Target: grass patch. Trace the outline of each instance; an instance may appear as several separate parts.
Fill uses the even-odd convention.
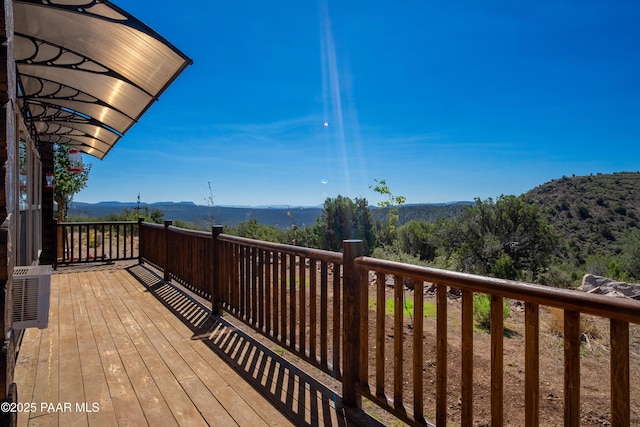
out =
[[[430,318],[435,318],[437,315],[437,307],[435,303],[430,301],[423,301],[423,317]],[[403,310],[406,316],[413,317],[414,315],[414,303],[412,299],[408,299],[404,301],[404,308]],[[389,315],[393,315],[395,311],[395,302],[394,298],[385,298],[385,314]],[[369,297],[369,308],[375,311],[377,307],[376,297]]]

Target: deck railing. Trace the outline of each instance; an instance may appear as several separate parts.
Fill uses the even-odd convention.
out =
[[[220,291],[219,300],[221,308],[277,343],[281,347],[293,353],[336,378],[341,379],[342,299],[342,255],[338,253],[258,241],[222,234],[218,236],[220,260]]]
[[[213,276],[214,271],[213,256],[213,237],[212,233],[184,229],[173,226],[171,221],[165,221],[164,225],[140,222],[140,261],[148,263],[163,271],[165,280],[174,280],[196,294],[212,302]]]
[[[365,397],[410,424],[425,425],[428,417],[440,426],[451,420],[451,406],[460,405],[460,425],[469,426],[474,424],[474,394],[480,386],[489,394],[491,425],[504,424],[505,379],[503,303],[507,299],[519,302],[524,309],[524,393],[520,404],[524,408],[522,424],[533,426],[540,424],[541,370],[539,364],[541,311],[550,307],[564,312],[562,362],[564,366],[563,421],[568,426],[580,425],[581,344],[580,317],[590,315],[607,319],[610,326],[610,425],[631,425],[630,324],[640,324],[640,304],[636,301],[391,262],[362,256],[362,242],[345,240],[343,253],[337,253],[264,242],[221,234],[221,227],[207,233],[177,229],[168,223],[163,226],[142,223],[140,227],[140,259],[164,270],[166,278],[172,278],[210,300],[214,313],[224,310],[277,343],[342,382],[343,404],[357,407]],[[473,294],[489,294],[491,309],[490,344],[490,379],[474,377],[474,341]],[[409,317],[404,313],[409,301],[414,313],[422,313],[425,302],[425,285],[435,288],[436,314],[434,330],[427,333],[422,315]],[[460,293],[460,318],[452,321],[449,311],[448,294],[453,288]],[[386,305],[389,280],[392,284],[393,314],[388,316]],[[461,367],[461,377],[452,378],[447,369],[451,362]],[[436,354],[428,363],[425,354],[433,348]],[[456,359],[452,359],[452,347],[458,347]],[[393,378],[384,377],[390,365]],[[407,293],[405,284],[411,284],[413,291]],[[408,320],[414,333],[407,333]],[[454,326],[461,332],[454,334],[450,331]],[[452,401],[452,389],[459,396]]]
[[[118,221],[120,222],[62,222],[57,224],[57,258],[55,267],[59,264],[88,263],[95,262],[108,262],[138,258],[138,222]]]
[[[610,378],[611,426],[630,426],[630,376],[629,331],[630,323],[640,324],[640,304],[636,301],[530,284],[403,264],[365,257],[355,259],[361,282],[358,291],[361,333],[359,342],[360,358],[358,378],[356,385],[358,392],[403,419],[408,419],[413,423],[424,423],[424,374],[428,367],[424,356],[425,340],[421,333],[413,334],[411,342],[403,339],[404,305],[403,283],[413,283],[412,304],[415,313],[422,313],[425,283],[435,284],[437,315],[435,333],[435,377],[433,391],[435,395],[435,408],[428,412],[435,414],[436,425],[446,425],[448,408],[452,403],[448,397],[448,388],[458,380],[448,376],[449,349],[454,345],[451,341],[448,312],[447,293],[449,288],[459,289],[461,294],[460,343],[460,364],[462,373],[456,388],[460,390],[461,426],[473,426],[473,406],[474,384],[474,341],[473,294],[477,293],[491,295],[491,373],[489,381],[491,425],[503,425],[504,380],[503,343],[505,332],[503,313],[503,303],[506,298],[524,304],[525,323],[524,378],[523,418],[521,422],[529,427],[539,425],[540,393],[540,368],[538,359],[540,338],[540,307],[550,307],[564,310],[564,426],[580,426],[581,365],[580,360],[581,345],[580,316],[592,315],[610,319]],[[389,343],[385,336],[385,283],[388,276],[393,277],[395,308],[392,326],[394,330],[391,353],[385,350]],[[367,283],[370,271],[375,273],[376,308],[372,313],[366,304]],[[415,315],[412,331],[423,331],[423,316]],[[394,363],[393,378],[384,378],[384,363]],[[411,384],[403,384],[405,369],[411,369]],[[375,366],[368,366],[369,352],[375,353]],[[369,342],[369,329],[374,330],[375,342]],[[412,395],[412,399],[406,398],[407,389]],[[408,355],[409,363],[405,363],[403,355]]]

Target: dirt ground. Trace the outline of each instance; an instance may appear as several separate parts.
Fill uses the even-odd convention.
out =
[[[581,426],[610,426],[609,322],[605,319],[583,316],[581,320],[582,327],[581,368]],[[563,426],[564,367],[563,362],[562,311],[541,308],[539,365],[540,369],[540,426]],[[505,321],[504,353],[504,426],[524,426],[524,309],[521,303],[509,302],[509,315]],[[461,366],[460,360],[461,336],[461,322],[460,299],[450,295],[448,299],[448,425],[459,425],[461,413],[460,390]],[[475,426],[489,426],[491,421],[490,408],[490,355],[491,343],[489,333],[477,329],[474,333],[474,395],[473,417]],[[423,335],[424,414],[428,420],[435,420],[436,317],[425,317]],[[631,425],[640,425],[640,325],[630,325]],[[412,377],[411,344],[414,332],[410,316],[405,316],[403,335],[406,346],[403,353],[404,379],[404,404],[412,402]],[[393,350],[393,315],[387,314],[385,320],[386,331],[385,354],[385,393],[391,398],[393,394],[394,357]],[[401,426],[405,424],[373,403],[365,400],[362,409],[388,426]],[[369,353],[370,386],[375,384],[375,329],[370,322]],[[302,368],[340,393],[341,385],[327,375],[307,366]],[[302,363],[296,356],[285,351],[283,357],[297,364]],[[435,295],[426,293],[425,304],[435,304]],[[370,286],[370,301],[375,300],[375,286]],[[393,298],[393,288],[386,288],[386,298]],[[405,290],[405,299],[413,299],[413,291]],[[370,309],[370,319],[375,319],[375,312]]]
[[[610,426],[609,322],[605,319],[582,316],[581,377],[581,426]],[[563,425],[563,393],[564,382],[562,323],[562,311],[541,308],[540,341],[539,363],[540,367],[540,425],[549,426]],[[519,426],[524,425],[524,312],[522,304],[513,301],[509,305],[509,315],[505,321],[504,354],[504,425]],[[451,296],[448,300],[448,420],[453,425],[459,425],[461,412],[460,397],[461,360],[460,355],[460,299]],[[474,425],[482,426],[490,425],[490,334],[477,329],[474,334]],[[424,401],[426,418],[433,420],[435,409],[435,337],[436,321],[435,317],[424,318],[423,340],[424,344]],[[630,335],[631,367],[631,425],[640,425],[640,325],[631,325]],[[392,349],[393,327],[390,320],[385,322],[387,331],[385,379],[393,379],[393,356]],[[388,425],[403,425],[397,419],[387,416],[369,402],[364,408],[370,413],[374,413]],[[404,384],[411,384],[411,351],[404,351]],[[405,342],[410,343],[415,332],[411,327],[411,319],[405,315],[404,336]],[[375,351],[371,351],[369,357],[369,373],[375,366]],[[405,386],[405,402],[411,402],[411,391]],[[427,294],[425,301],[435,304],[435,295]],[[385,390],[388,396],[393,396],[392,381]],[[370,332],[370,345],[375,342],[375,332]],[[413,298],[412,291],[406,290],[404,298]],[[387,290],[387,298],[393,298],[393,288]]]

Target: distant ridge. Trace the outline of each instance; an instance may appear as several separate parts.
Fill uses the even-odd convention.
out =
[[[140,208],[159,209],[163,211],[166,219],[180,220],[191,224],[198,228],[205,229],[209,227],[209,219],[212,214],[216,223],[228,226],[236,226],[251,219],[256,219],[259,223],[276,227],[283,230],[289,228],[294,224],[299,227],[311,225],[320,217],[323,207],[319,206],[310,207],[294,206],[289,207],[280,205],[252,207],[248,206],[218,206],[210,207],[196,204],[192,202],[163,202],[147,203],[106,201],[97,203],[73,202],[70,207],[69,214],[73,216],[99,219],[111,215],[120,213],[125,209],[135,210],[139,205]],[[414,219],[432,222],[441,218],[454,218],[460,215],[471,202],[452,202],[450,203],[422,204],[403,205],[400,209],[399,225]],[[372,206],[372,214],[375,219],[386,220],[386,209]]]

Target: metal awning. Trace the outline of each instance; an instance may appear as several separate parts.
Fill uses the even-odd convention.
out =
[[[75,146],[86,153],[102,159],[116,143],[162,93],[192,61],[153,30],[107,0],[14,0],[14,49],[18,78],[18,98],[27,123],[31,125],[38,144],[57,143]]]

